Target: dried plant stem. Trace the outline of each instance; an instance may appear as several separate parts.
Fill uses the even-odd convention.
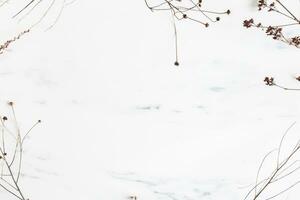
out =
[[[271,25],[265,26],[261,24],[263,23],[255,23],[253,18],[252,18],[248,20],[244,20],[244,25],[246,28],[255,27],[260,29],[265,32],[268,36],[271,36],[274,40],[278,40],[290,45],[300,48],[300,35],[291,37],[286,36],[286,35],[283,28],[292,27],[290,26],[300,25],[300,22],[298,17],[283,3],[279,0],[271,1],[271,3],[270,3],[266,0],[259,0],[258,3],[258,9],[261,10],[266,10],[270,13],[274,12],[286,18],[290,19],[293,23],[288,23],[284,25]]]
[[[6,0],[0,4],[0,7],[4,6],[5,4],[9,2],[9,0]]]
[[[48,14],[50,10],[53,6],[56,1],[57,0],[52,0],[50,4],[47,8],[46,10],[37,22],[33,24],[30,28],[31,30],[33,28],[42,22],[42,21]]]
[[[36,8],[38,7],[43,0],[41,0],[37,1],[34,5],[35,6],[31,6],[33,7],[25,13],[19,20],[19,23],[21,21],[31,14],[35,9]]]
[[[178,56],[178,42],[177,29],[174,17],[174,15],[172,15],[173,23],[174,34],[175,46],[175,66],[178,66],[179,65]]]
[[[15,196],[16,196],[20,199],[25,200],[25,199],[20,189],[18,184],[18,180],[15,177],[11,169],[11,167],[8,163],[5,157],[5,153],[3,152],[2,148],[0,148],[0,152],[3,160],[4,160],[6,166],[9,172],[9,174],[14,184],[16,189],[20,196],[19,198],[16,194]],[[11,191],[10,193],[12,193]]]
[[[277,0],[275,1],[278,2],[284,9],[286,11],[290,14],[295,21],[299,22],[298,18],[283,4],[282,5],[281,1]]]
[[[215,23],[214,22],[220,21],[220,16],[218,15],[230,14],[230,10],[228,10],[224,12],[219,12],[207,10],[202,8],[202,0],[162,0],[156,4],[154,5],[150,5],[149,0],[144,0],[145,3],[149,10],[153,11],[151,12],[158,11],[170,11],[173,17],[172,16],[172,21],[174,29],[175,39],[175,60],[174,65],[178,66],[179,65],[178,54],[178,40],[176,24],[175,19],[178,21],[192,21],[202,25],[205,27],[209,27],[209,22]]]
[[[6,49],[14,42],[18,40],[25,34],[29,32],[31,30],[27,29],[29,30],[26,30],[22,32],[17,36],[12,39],[5,42],[4,44],[0,45],[0,54],[3,54]]]
[[[300,91],[300,88],[289,88],[279,85],[276,83],[274,78],[272,77],[265,77],[264,81],[266,85],[270,86],[274,86],[284,90],[296,91]],[[294,79],[296,79],[296,80],[300,81],[300,77],[298,77]]]
[[[61,16],[63,12],[63,11],[67,5],[66,2],[66,0],[64,0],[58,15],[57,16],[55,20],[46,30],[47,31],[53,28],[55,25],[59,20],[59,19]]]
[[[273,85],[284,90],[296,91],[300,91],[300,88],[289,88],[281,86],[277,84],[275,84]]]
[[[286,158],[281,161],[280,160],[280,153],[281,155],[283,141],[284,141],[286,136],[290,130],[295,124],[294,122],[287,130],[283,136],[280,142],[278,149],[276,149],[268,153],[263,159],[260,165],[256,176],[256,180],[255,185],[247,194],[244,199],[244,200],[249,199],[251,194],[255,195],[250,199],[255,200],[256,200],[260,198],[261,197],[263,193],[265,193],[270,186],[271,185],[279,181],[281,181],[288,177],[292,175],[299,170],[300,170],[300,166],[299,166],[292,170],[289,170],[293,167],[298,163],[299,163],[299,159],[289,164],[290,162],[300,150],[300,141],[299,139],[297,143],[291,152]],[[272,153],[277,151],[277,156],[276,167],[268,177],[263,179],[264,180],[259,181],[260,173],[260,172],[265,164],[266,160]],[[279,192],[274,192],[277,193],[267,198],[263,198],[266,200],[269,200],[279,196],[290,190],[300,183],[300,181],[296,181],[296,182],[288,186],[284,189]]]
[[[17,17],[17,16],[30,6],[32,4],[36,1],[34,0],[32,0],[24,7],[11,18],[13,18]]]
[[[22,166],[23,160],[23,144],[28,135],[41,121],[36,122],[24,135],[22,138],[21,134],[14,109],[14,104],[11,102],[9,102],[9,106],[11,107],[11,111],[13,115],[13,119],[12,120],[15,124],[15,131],[10,131],[6,124],[7,117],[0,117],[0,124],[2,129],[2,133],[0,149],[0,162],[2,165],[0,180],[0,186],[6,191],[17,198],[21,200],[27,200],[23,194],[22,190],[20,188],[19,183],[21,175]],[[6,133],[9,133],[10,136],[14,134],[17,136],[11,138],[14,139],[7,143]]]

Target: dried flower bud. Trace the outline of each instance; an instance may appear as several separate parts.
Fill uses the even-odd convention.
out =
[[[244,20],[243,25],[244,27],[249,28],[253,26],[254,25],[254,21],[252,18],[248,20]]]
[[[271,86],[275,85],[274,80],[274,78],[272,77],[265,77],[264,81],[266,85]]]

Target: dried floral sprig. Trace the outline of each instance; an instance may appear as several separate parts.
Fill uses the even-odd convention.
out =
[[[31,30],[26,30],[22,32],[17,36],[12,39],[6,41],[4,44],[0,45],[0,54],[3,54],[6,49],[14,42],[18,40],[25,34],[29,32]]]
[[[245,28],[255,27],[260,29],[265,32],[268,36],[271,36],[274,40],[278,40],[290,45],[300,48],[300,36],[295,36],[291,37],[287,36],[284,32],[284,29],[288,27],[300,25],[300,22],[298,17],[289,9],[279,0],[270,1],[264,0],[259,0],[258,3],[258,10],[261,11],[265,10],[270,13],[276,13],[280,15],[284,18],[286,18],[292,22],[284,24],[270,25],[266,26],[261,23],[256,23],[253,18],[246,20],[244,20],[243,24]]]
[[[221,15],[229,15],[232,11],[228,10],[221,12],[203,9],[203,1],[201,0],[162,0],[158,3],[154,5],[150,5],[149,0],[144,0],[148,8],[152,11],[166,11],[170,12],[173,18],[173,23],[175,39],[175,52],[176,56],[175,63],[173,63],[177,66],[179,65],[178,56],[178,41],[176,23],[175,21],[185,21],[187,20],[195,22],[200,24],[204,26],[205,27],[209,27],[209,24],[217,22],[221,20]]]
[[[28,200],[23,193],[20,184],[20,179],[22,170],[23,156],[23,146],[24,142],[28,136],[37,125],[41,123],[41,120],[38,120],[28,131],[23,134],[21,133],[16,116],[13,102],[8,102],[8,106],[11,108],[12,116],[11,120],[5,116],[0,116],[0,188],[4,189],[7,192],[11,195],[20,200]],[[8,121],[12,122],[16,128],[15,130],[11,130],[8,125]]]
[[[300,91],[300,88],[288,88],[281,85],[279,85],[276,83],[274,78],[272,77],[265,77],[264,81],[267,86],[275,86],[284,90],[287,90]],[[300,81],[300,75],[299,77],[295,77],[295,80]]]

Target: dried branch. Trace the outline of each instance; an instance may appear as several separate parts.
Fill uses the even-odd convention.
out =
[[[152,11],[168,11],[172,15],[173,21],[174,32],[175,40],[175,52],[176,58],[174,63],[177,67],[179,65],[178,56],[178,39],[175,18],[177,22],[178,21],[185,21],[187,20],[195,22],[200,24],[204,26],[205,27],[209,27],[209,23],[214,23],[220,21],[220,15],[224,15],[225,14],[229,15],[231,11],[229,10],[222,12],[213,11],[204,9],[202,8],[203,3],[202,0],[162,0],[154,5],[149,5],[151,4],[147,1],[149,0],[144,0],[147,7]]]
[[[266,35],[271,37],[275,40],[277,40],[295,47],[300,49],[300,35],[293,36],[289,36],[285,33],[287,28],[295,28],[300,27],[300,21],[298,17],[280,0],[259,0],[257,5],[259,11],[266,11],[271,14],[276,14],[289,21],[284,24],[270,25],[264,25],[260,22],[257,23],[253,18],[248,19],[243,21],[243,26],[247,28],[255,27],[265,32]],[[274,82],[274,77],[265,77],[264,82],[269,86],[275,86],[284,90],[299,91],[300,88],[291,88],[280,85]],[[300,76],[295,78],[296,80],[300,81]]]
[[[271,36],[274,40],[278,40],[290,45],[300,48],[300,36],[297,36],[289,37],[284,33],[284,29],[287,27],[295,26],[299,26],[300,24],[299,18],[285,5],[279,0],[271,1],[270,2],[266,0],[259,0],[258,3],[258,10],[261,11],[265,10],[270,13],[275,13],[280,15],[284,18],[290,19],[290,23],[273,25],[268,25],[266,26],[261,23],[256,23],[253,18],[252,18],[248,20],[244,20],[243,24],[245,28],[255,27],[260,29],[265,32],[268,36]]]

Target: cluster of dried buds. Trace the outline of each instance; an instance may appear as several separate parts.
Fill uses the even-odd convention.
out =
[[[265,77],[264,81],[266,85],[271,86],[275,85],[274,80],[274,78],[272,77]]]
[[[258,11],[267,10],[267,12],[273,12],[278,14],[291,21],[290,23],[279,25],[273,25],[265,26],[261,24],[263,23],[256,23],[255,24],[254,19],[244,20],[243,26],[247,28],[254,27],[258,28],[264,31],[267,35],[272,37],[275,40],[279,40],[290,45],[300,48],[300,36],[289,37],[284,34],[283,32],[283,28],[289,27],[291,26],[300,25],[300,22],[298,18],[279,0],[274,0],[276,1],[269,2],[266,0],[259,0],[258,3]]]
[[[155,5],[150,5],[149,0],[145,0],[145,2],[148,8],[152,11],[169,11],[173,17],[174,20],[175,19],[179,21],[184,20],[188,20],[199,23],[200,24],[206,27],[209,27],[209,24],[212,23],[217,22],[221,20],[221,15],[229,15],[232,11],[228,10],[221,12],[203,9],[203,4],[202,0],[162,0],[158,1]],[[177,40],[177,32],[176,27],[175,20],[174,21],[175,36],[176,42],[175,40],[176,52],[176,60],[174,64],[177,66],[179,65],[178,59]]]

